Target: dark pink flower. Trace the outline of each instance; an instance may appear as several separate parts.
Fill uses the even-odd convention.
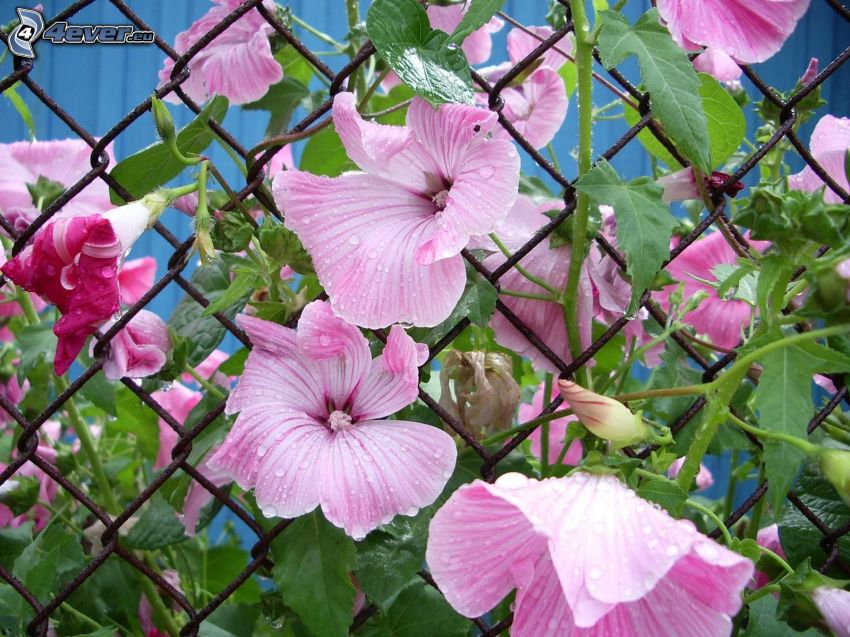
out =
[[[782,558],[786,557],[780,538],[778,524],[773,524],[763,528],[758,531],[756,540],[759,545],[773,552]],[[772,578],[767,574],[757,570],[754,577],[755,583],[754,589],[761,588],[771,582]]]
[[[688,0],[658,0],[657,6],[660,17],[667,26],[676,42],[686,50],[694,51],[703,46],[720,50],[740,64],[750,64],[764,61],[776,54],[794,30],[798,21],[808,8],[810,0],[701,0],[695,3]]]
[[[517,589],[511,633],[513,637],[585,636],[674,637],[727,637],[732,630],[732,618],[741,607],[741,594],[754,570],[752,562],[700,534],[690,521],[672,519],[665,511],[642,499],[613,476],[579,473],[568,477],[538,481],[510,472],[491,484],[479,480],[459,488],[431,520],[426,557],[432,576],[449,603],[465,617],[479,617],[500,603],[513,589]]]
[[[83,347],[87,338],[120,309],[118,275],[121,260],[152,220],[163,210],[164,202],[151,195],[147,203],[139,201],[99,214],[63,218],[50,222],[36,233],[32,243],[0,268],[14,283],[54,304],[63,315],[54,326],[54,332],[58,338],[54,367],[57,374],[64,374]]]
[[[91,171],[90,155],[92,149],[83,140],[75,139],[60,140],[21,142],[0,145],[0,208],[17,230],[22,231],[39,213],[26,186],[37,182],[40,176],[69,188]],[[65,204],[59,214],[66,216],[104,212],[112,208],[106,183],[100,179],[96,179]],[[111,146],[106,150],[111,159]]]
[[[24,397],[29,389],[29,381],[25,379],[22,385],[19,381],[17,375],[17,369],[14,369],[13,372],[5,382],[0,381],[0,393],[8,402],[17,407]],[[0,406],[0,423],[5,423],[12,422],[12,417]],[[17,368],[18,361],[14,361],[13,366]]]
[[[267,516],[296,517],[321,506],[325,517],[357,540],[398,514],[412,515],[438,497],[455,466],[456,448],[451,436],[436,427],[402,420],[380,420],[415,401],[418,394],[418,365],[424,362],[428,349],[416,344],[399,325],[392,326],[383,354],[373,360],[367,340],[358,329],[332,314],[330,305],[319,300],[306,306],[300,318],[297,331],[242,314],[237,321],[254,344],[237,387],[228,399],[227,412],[239,414],[233,428],[208,463],[211,469],[225,473],[244,489],[254,489],[257,503]]]
[[[269,39],[273,29],[257,10],[253,9],[246,13],[197,53],[188,64],[190,75],[180,86],[196,102],[204,102],[212,95],[221,95],[227,97],[231,104],[242,104],[258,100],[265,95],[269,87],[283,79],[282,67],[273,56]],[[242,4],[242,0],[212,0],[216,4],[204,16],[192,24],[190,28],[179,33],[175,39],[174,50],[182,55],[214,27]],[[159,74],[160,83],[169,82],[175,61],[167,57]],[[173,91],[162,98],[179,104],[179,99]],[[273,3],[267,2],[267,7],[274,12]]]
[[[446,104],[437,109],[417,97],[409,107],[406,126],[387,126],[361,119],[352,93],[339,93],[334,100],[334,123],[348,154],[365,172],[348,173],[332,179],[298,171],[282,171],[274,178],[274,198],[285,213],[285,225],[297,234],[309,253],[336,314],[363,327],[384,327],[398,321],[420,326],[434,326],[448,317],[463,292],[467,276],[461,252],[473,234],[487,234],[505,217],[516,199],[519,175],[519,157],[511,142],[488,138],[497,124],[494,112],[459,104]]]
[[[170,347],[170,343],[167,326],[159,316],[147,310],[140,310],[110,341],[109,354],[103,366],[103,371],[107,379],[118,380],[124,377],[139,379],[155,374],[165,365]],[[111,320],[104,324],[102,329],[106,331],[115,321]]]
[[[127,305],[131,305],[135,303],[153,287],[158,263],[154,257],[143,257],[125,262],[119,271],[118,278],[120,297],[121,302]]]
[[[49,505],[57,495],[59,485],[51,479],[43,470],[28,460],[17,470],[13,476],[0,487],[4,489],[14,488],[15,476],[36,478],[39,483],[38,500]],[[34,521],[34,528],[39,531],[46,525],[51,516],[51,512],[43,506],[37,504],[28,511],[16,517],[6,504],[0,504],[0,528],[10,527],[16,528],[30,520]],[[56,451],[51,444],[59,438],[61,429],[59,423],[55,421],[46,421],[38,431],[39,442],[36,453],[41,459],[54,464],[56,460]],[[6,468],[6,464],[0,463],[0,471]]]
[[[839,118],[826,114],[818,121],[812,134],[810,142],[810,153],[832,179],[846,191],[850,191],[845,168],[845,156],[850,147],[850,118],[843,117]],[[827,186],[807,164],[802,171],[788,177],[789,188],[806,192],[813,192],[820,188],[824,187],[824,201],[833,204],[843,203],[841,198]]]
[[[568,424],[578,419],[574,414],[568,414],[563,417],[549,422],[548,463],[555,464],[563,450]],[[519,408],[518,415],[520,424],[530,421],[539,416],[544,408],[544,385],[541,383],[534,395],[531,403],[522,403]],[[582,455],[582,446],[580,440],[573,440],[565,454],[562,460],[563,464],[574,466],[580,462]],[[531,452],[537,458],[542,458],[542,427],[537,427],[529,436]],[[554,383],[548,403],[559,394]],[[564,410],[568,408],[566,404],[562,403],[557,410]]]

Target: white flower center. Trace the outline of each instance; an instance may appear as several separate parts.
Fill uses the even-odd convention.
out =
[[[442,190],[432,197],[432,201],[433,201],[438,211],[442,211],[446,208],[449,192],[448,190]]]
[[[335,410],[328,416],[328,424],[333,432],[338,432],[347,429],[353,425],[352,419],[349,414],[339,410]]]

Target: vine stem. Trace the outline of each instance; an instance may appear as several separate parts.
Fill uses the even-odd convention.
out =
[[[689,498],[685,503],[688,506],[696,510],[701,512],[710,518],[717,526],[720,530],[728,546],[731,546],[732,542],[732,537],[728,529],[721,518],[713,511],[707,507]]]
[[[710,384],[705,384],[693,385],[680,387],[662,388],[630,393],[621,394],[612,396],[613,399],[623,403],[634,400],[649,398],[690,395],[705,394],[710,390]]]
[[[576,34],[575,60],[578,78],[578,117],[579,127],[578,150],[578,177],[583,177],[591,169],[592,151],[593,103],[592,99],[593,81],[593,38],[586,11],[585,0],[569,0]],[[587,247],[587,231],[590,208],[590,201],[586,194],[578,191],[572,231],[572,243],[568,277],[564,294],[564,315],[572,359],[578,358],[582,351],[578,314],[578,291],[583,263]]]
[[[500,432],[481,441],[481,445],[488,445],[516,435],[533,428],[544,423],[571,415],[572,411],[568,409],[561,409],[541,416],[525,423],[505,431]]]
[[[560,297],[560,291],[555,288],[546,281],[530,273],[518,263],[513,267],[525,278],[556,297]],[[495,233],[490,233],[489,236],[503,254],[509,259],[513,257],[513,255],[509,248],[503,243]]]

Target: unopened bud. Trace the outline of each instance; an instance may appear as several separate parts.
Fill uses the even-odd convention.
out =
[[[824,448],[820,451],[819,458],[820,468],[824,476],[836,490],[838,494],[847,505],[850,506],[850,451],[833,448]]]
[[[612,442],[619,447],[626,446],[643,440],[649,435],[649,430],[640,417],[632,412],[623,404],[611,398],[597,394],[578,385],[572,381],[560,380],[559,385],[561,395],[581,422],[595,435]]]
[[[168,109],[163,102],[156,97],[156,95],[151,95],[151,109],[156,129],[162,140],[166,142],[171,142],[176,139],[176,135],[174,123],[170,113]]]
[[[809,83],[815,79],[818,74],[818,70],[819,64],[818,58],[812,57],[804,73],[800,79],[800,84],[804,85]]]
[[[453,351],[447,357],[440,374],[441,388],[440,405],[469,428],[480,433],[508,428],[513,421],[514,414],[520,400],[520,389],[512,374],[512,362],[507,356],[497,353],[471,352],[461,352]],[[452,394],[452,384],[454,391],[454,398]]]

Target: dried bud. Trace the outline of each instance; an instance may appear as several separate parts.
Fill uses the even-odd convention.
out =
[[[825,448],[820,451],[819,458],[820,467],[825,477],[835,489],[845,503],[850,507],[850,451],[834,448]]]
[[[608,440],[619,446],[624,446],[638,442],[646,438],[649,433],[648,429],[639,416],[633,413],[623,404],[611,398],[597,394],[578,385],[572,381],[560,380],[559,385],[561,395],[585,427],[598,437]]]
[[[509,428],[513,420],[514,414],[520,399],[520,389],[512,374],[512,361],[502,353],[462,352],[452,351],[447,357],[440,375],[441,387],[440,405],[469,428],[480,433]],[[452,397],[451,384],[455,393]]]

